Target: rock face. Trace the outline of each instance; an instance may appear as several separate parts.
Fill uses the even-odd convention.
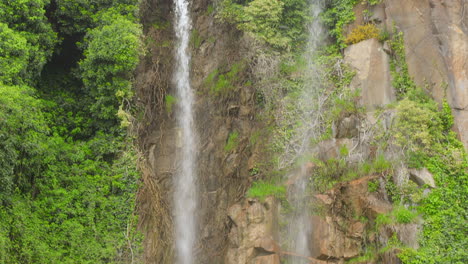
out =
[[[410,73],[418,85],[423,87],[427,85],[432,95],[438,100],[447,99],[453,110],[456,122],[455,127],[466,149],[468,145],[468,27],[468,2],[464,0],[417,0],[413,1],[401,0],[384,0],[387,28],[391,30],[393,23],[404,33],[407,59]]]
[[[223,263],[228,245],[228,208],[243,197],[250,183],[249,168],[253,167],[259,158],[261,150],[258,146],[248,146],[250,136],[257,131],[262,124],[255,117],[255,88],[251,86],[243,87],[239,84],[233,82],[231,96],[212,94],[204,79],[211,73],[216,72],[224,73],[229,71],[232,64],[238,63],[248,55],[250,47],[239,31],[228,25],[215,22],[215,14],[207,12],[213,1],[195,0],[190,2],[193,31],[197,32],[200,41],[199,45],[190,45],[192,57],[191,77],[192,87],[196,94],[195,111],[198,140],[197,172],[199,196],[198,228],[195,257],[198,263]],[[148,51],[138,67],[137,85],[137,99],[141,104],[145,114],[141,123],[144,128],[139,131],[139,144],[144,153],[146,164],[143,179],[144,183],[138,198],[140,213],[140,228],[145,235],[144,248],[146,263],[173,263],[173,249],[171,209],[173,200],[172,193],[172,180],[180,166],[176,157],[180,134],[174,116],[178,106],[174,105],[172,113],[165,108],[165,96],[174,94],[172,77],[174,62],[174,34],[172,26],[173,16],[173,1],[165,0],[143,0],[141,4],[141,14]],[[224,149],[230,134],[235,132],[239,134],[235,147],[228,151]],[[250,221],[259,221],[254,211]]]
[[[350,85],[355,89],[361,89],[361,104],[370,110],[375,109],[376,107],[385,105],[391,102],[395,99],[395,92],[391,85],[390,75],[389,56],[384,50],[382,44],[375,39],[369,39],[350,46],[345,51],[345,61],[356,69],[356,75]]]
[[[354,27],[369,22],[376,23],[378,27],[391,33],[395,24],[397,30],[404,32],[406,56],[410,74],[418,85],[427,89],[434,98],[440,102],[446,98],[452,108],[455,119],[455,130],[468,150],[468,143],[468,40],[468,2],[464,0],[385,0],[374,6],[368,6],[364,4],[358,4],[354,9],[357,20],[346,28],[349,33]],[[361,53],[357,58],[368,55]],[[363,47],[359,48],[364,51]]]
[[[267,197],[264,203],[254,199],[247,199],[240,203],[235,204],[229,208],[228,213],[231,225],[228,237],[229,243],[225,261],[226,264],[236,264],[240,263],[251,264],[280,264],[279,247],[276,242],[278,239],[278,205],[276,199],[272,197]]]

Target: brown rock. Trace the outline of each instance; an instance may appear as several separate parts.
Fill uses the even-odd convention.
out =
[[[361,247],[359,241],[347,237],[346,234],[339,230],[334,223],[331,217],[322,218],[314,215],[311,219],[311,223],[313,227],[312,232],[310,247],[311,256],[320,260],[325,260],[330,258],[334,258],[338,259],[343,258],[349,259],[358,255]]]
[[[362,238],[363,233],[365,228],[365,224],[360,222],[355,222],[355,223],[351,225],[350,230],[351,237],[358,238]]]
[[[277,254],[280,250],[275,240],[277,237],[277,225],[278,203],[274,197],[267,197],[263,203],[255,199],[247,199],[230,207],[228,211],[228,216],[233,222],[228,235],[229,244],[224,263],[228,264],[247,263],[254,263],[279,264],[279,255]]]
[[[314,196],[326,205],[331,205],[333,203],[333,199],[329,196],[325,194],[319,194]]]
[[[255,264],[280,264],[280,258],[278,254],[270,254],[272,255],[261,256],[255,257],[252,263]]]
[[[345,51],[345,61],[356,69],[356,75],[350,85],[355,89],[361,89],[361,104],[371,110],[376,109],[377,107],[385,105],[395,100],[395,92],[391,85],[391,81],[389,61],[389,56],[384,50],[382,44],[375,39],[369,39],[350,46]]]
[[[260,249],[268,253],[278,253],[280,252],[280,248],[279,246],[274,240],[272,236],[266,236],[256,241],[255,246],[256,249]]]

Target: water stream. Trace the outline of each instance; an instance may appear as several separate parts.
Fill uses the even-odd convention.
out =
[[[308,27],[309,39],[306,53],[306,57],[308,61],[307,80],[300,101],[302,114],[301,119],[304,126],[298,130],[298,135],[301,143],[297,155],[303,159],[310,154],[310,144],[311,140],[316,139],[320,136],[320,118],[323,100],[323,94],[321,89],[320,80],[321,73],[320,68],[314,59],[318,49],[323,42],[324,36],[324,30],[319,17],[322,10],[323,0],[311,0],[311,22]],[[309,184],[310,170],[310,163],[304,162],[293,176],[295,178],[289,192],[289,201],[295,209],[295,211],[289,225],[289,236],[291,240],[291,249],[299,255],[306,257],[310,256],[310,243],[309,239],[312,229],[309,212],[310,190]],[[297,258],[292,260],[292,264],[298,264],[309,263],[303,259]]]
[[[178,100],[177,123],[179,130],[180,147],[178,150],[178,159],[179,168],[175,176],[174,185],[174,203],[176,263],[183,264],[190,264],[194,262],[193,251],[196,234],[195,232],[196,222],[195,216],[197,205],[196,170],[196,133],[194,127],[194,115],[193,111],[194,95],[190,83],[190,64],[191,56],[188,48],[191,28],[191,21],[189,11],[189,4],[187,0],[175,0],[175,20],[174,27],[177,39],[177,44],[175,57],[176,61],[176,67],[174,75],[174,81],[176,85],[177,95]]]

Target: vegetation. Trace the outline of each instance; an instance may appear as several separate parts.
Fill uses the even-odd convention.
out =
[[[128,18],[119,14],[114,14],[111,10],[106,12],[102,12],[102,25],[89,31],[86,36],[86,48],[84,54],[85,58],[80,63],[80,68],[82,72],[82,76],[85,87],[94,100],[91,110],[94,114],[96,118],[106,120],[116,120],[115,113],[119,105],[124,99],[129,100],[132,96],[131,83],[130,78],[138,62],[140,52],[139,47],[140,43],[139,38],[141,31],[138,25]]]
[[[260,41],[270,44],[273,48],[289,49],[301,46],[307,38],[305,29],[306,22],[308,18],[308,6],[306,1],[300,0],[256,0],[250,1],[222,0],[221,7],[218,16],[222,20],[236,25],[238,29],[247,32]]]
[[[393,132],[396,144],[400,145],[409,165],[418,168],[425,167],[433,174],[438,188],[433,189],[427,196],[420,199],[417,209],[424,219],[423,232],[419,242],[421,247],[417,250],[406,249],[399,255],[404,263],[462,263],[468,256],[464,249],[468,243],[468,239],[462,230],[466,230],[466,214],[468,206],[465,198],[468,175],[466,170],[468,163],[464,148],[452,130],[453,120],[450,108],[446,102],[440,106],[420,88],[415,85],[408,72],[408,68],[405,59],[402,33],[396,33],[392,42],[392,47],[394,54],[391,62],[394,86],[398,89],[400,100],[396,108],[398,113]],[[407,222],[411,215],[403,211],[399,215],[400,221]]]
[[[346,44],[355,44],[360,42],[364,40],[375,38],[379,38],[380,34],[379,30],[374,24],[370,23],[368,24],[358,26],[352,30],[350,34],[347,37],[345,41]]]
[[[330,49],[335,51],[335,52],[346,47],[346,39],[344,35],[344,27],[355,20],[355,15],[353,10],[354,6],[360,2],[360,0],[338,0],[334,1],[330,1],[322,17],[325,24],[330,27],[330,34],[335,40],[336,45],[331,45]]]
[[[248,197],[260,199],[262,201],[263,201],[269,196],[273,196],[281,200],[284,200],[286,196],[286,188],[284,185],[280,185],[269,182],[262,181],[258,181],[253,183],[250,189],[248,190],[247,195]]]
[[[119,115],[129,126],[131,103],[131,80],[140,52],[139,36],[141,32],[134,15],[136,1],[125,1],[125,7],[113,1],[22,0],[16,1],[0,0],[0,263],[107,263],[126,262],[139,252],[140,235],[135,231],[136,217],[133,212],[139,173],[136,168],[137,156],[126,130],[119,126]]]
[[[394,53],[390,62],[391,73],[392,77],[392,86],[396,89],[397,95],[399,99],[403,98],[405,94],[409,91],[415,92],[417,89],[416,85],[410,76],[409,73],[408,67],[406,63],[406,57],[404,44],[403,33],[394,29],[394,35],[390,43],[391,48]]]
[[[399,205],[394,208],[391,213],[387,214],[379,214],[376,218],[375,222],[377,227],[378,228],[385,225],[398,224],[408,224],[414,222],[417,216],[417,213],[401,205]]]
[[[235,85],[239,83],[240,79],[239,76],[243,71],[245,69],[245,65],[243,61],[240,61],[230,66],[229,70],[225,73],[220,73],[218,69],[217,69],[210,73],[204,81],[204,83],[209,89],[211,93],[218,96],[226,95],[234,89]]]
[[[238,136],[239,138],[239,133],[236,131],[230,133],[225,146],[224,149],[227,152],[229,152],[234,149],[237,148],[239,141]]]
[[[165,98],[166,113],[171,114],[173,110],[173,107],[174,105],[177,101],[176,97],[175,97],[171,95],[166,95]]]

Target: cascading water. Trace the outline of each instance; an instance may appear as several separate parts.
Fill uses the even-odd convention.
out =
[[[176,263],[183,264],[189,264],[193,263],[193,252],[195,237],[197,197],[196,180],[196,135],[194,127],[194,117],[193,110],[194,96],[191,88],[190,81],[189,67],[191,57],[188,49],[191,26],[191,22],[189,12],[189,4],[187,0],[175,0],[175,31],[177,39],[176,56],[176,67],[174,77],[174,81],[176,86],[178,102],[177,121],[180,132],[180,149],[178,149],[178,164],[180,164],[174,182],[174,202],[175,232]]]
[[[324,102],[323,93],[321,92],[320,69],[314,61],[314,57],[319,46],[323,40],[323,28],[319,18],[322,8],[323,0],[310,0],[312,21],[309,25],[309,40],[306,55],[308,59],[307,82],[302,93],[300,101],[301,121],[303,125],[299,130],[297,134],[300,143],[296,155],[300,157],[306,157],[309,153],[311,140],[318,138],[320,133],[320,119],[322,106]],[[308,180],[310,163],[305,163],[301,165],[300,169],[294,176],[294,184],[290,187],[289,200],[295,209],[292,220],[289,225],[288,231],[291,242],[291,249],[297,254],[304,257],[310,257],[309,242],[309,238],[312,228],[310,218],[308,200]],[[294,258],[292,263],[297,264],[310,263],[302,258]]]

